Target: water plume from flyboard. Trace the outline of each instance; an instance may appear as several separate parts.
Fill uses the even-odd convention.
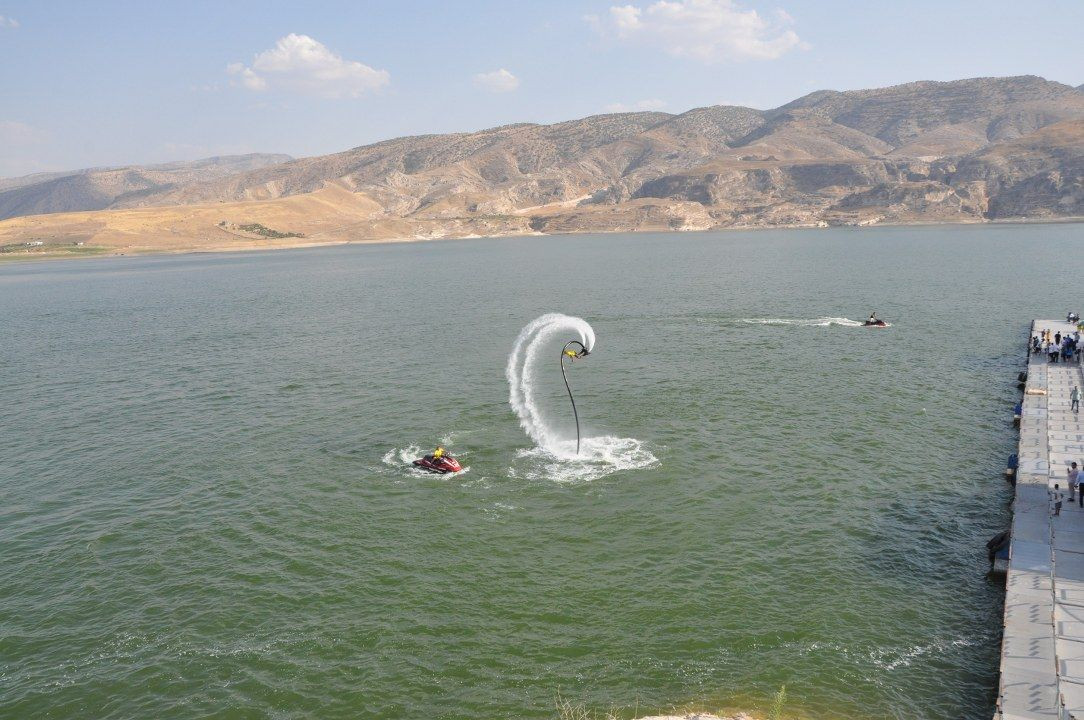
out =
[[[595,334],[591,326],[583,319],[552,312],[537,318],[524,327],[517,338],[507,364],[506,373],[510,389],[509,402],[519,419],[521,427],[538,446],[558,456],[568,453],[555,428],[547,423],[535,400],[535,382],[537,362],[545,346],[559,337],[574,336],[574,340],[567,341],[560,357],[561,369],[564,376],[566,358],[572,359],[588,355],[595,345]],[[580,445],[578,415],[566,375],[565,379],[577,424],[577,452]],[[579,352],[571,349],[572,345],[579,346]]]
[[[517,337],[507,363],[506,374],[509,385],[509,402],[518,417],[521,426],[542,453],[567,465],[568,461],[579,461],[580,470],[544,473],[559,479],[593,479],[617,470],[643,467],[657,461],[653,454],[643,449],[639,439],[608,436],[584,437],[568,373],[569,368],[575,361],[591,354],[595,345],[595,331],[584,319],[552,312],[537,318],[524,327]],[[576,428],[576,441],[563,436],[543,414],[536,401],[536,390],[542,381],[538,371],[556,358],[549,355],[563,341],[559,361]],[[526,455],[538,454],[527,450]]]

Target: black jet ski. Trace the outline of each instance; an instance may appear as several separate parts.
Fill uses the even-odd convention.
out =
[[[878,319],[873,321],[867,320],[863,323],[863,327],[887,327],[887,323],[882,320]]]

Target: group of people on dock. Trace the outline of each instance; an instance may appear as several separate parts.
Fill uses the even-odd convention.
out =
[[[1063,335],[1059,331],[1053,334],[1047,329],[1031,338],[1031,354],[1047,354],[1050,362],[1055,363],[1059,361],[1070,362],[1076,359],[1079,363],[1084,357],[1084,339],[1081,332],[1084,328],[1078,313],[1072,312],[1067,315],[1067,322],[1077,327],[1076,331]],[[1067,469],[1068,503],[1078,502],[1080,508],[1084,509],[1084,471],[1079,468],[1077,462],[1072,462]],[[1051,495],[1054,502],[1054,516],[1060,515],[1064,496],[1059,484],[1055,483]],[[1079,413],[1080,403],[1082,396],[1080,385],[1074,385],[1070,394],[1070,410],[1074,413]]]
[[[1067,333],[1063,336],[1060,332],[1051,333],[1050,329],[1045,329],[1031,338],[1031,354],[1046,354],[1050,363],[1080,361],[1084,351],[1084,337],[1079,329],[1071,333]]]

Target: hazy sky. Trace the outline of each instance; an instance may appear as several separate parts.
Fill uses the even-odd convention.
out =
[[[814,90],[875,87],[922,79],[948,80],[976,76],[1034,74],[1074,85],[1084,84],[1084,0],[1018,0],[695,0],[352,2],[197,1],[59,2],[0,0],[0,176],[92,166],[156,162],[244,152],[283,152],[298,156],[332,152],[399,135],[478,129],[516,121],[549,122],[624,109],[660,109],[671,113],[720,102],[771,108]]]

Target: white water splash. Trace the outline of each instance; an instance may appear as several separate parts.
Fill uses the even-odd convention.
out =
[[[552,312],[536,319],[523,328],[516,340],[508,360],[506,374],[509,384],[509,403],[517,415],[521,426],[538,447],[520,452],[519,457],[536,460],[532,468],[521,474],[531,477],[545,477],[558,480],[595,479],[619,470],[643,467],[657,462],[657,458],[643,448],[639,439],[604,436],[582,438],[580,451],[577,455],[575,438],[564,438],[546,421],[535,401],[534,385],[536,367],[543,350],[549,346],[556,350],[554,340],[579,340],[590,353],[595,346],[595,335],[591,326],[583,319]],[[513,467],[510,474],[519,475]],[[538,462],[543,465],[539,473]]]
[[[739,322],[750,324],[819,327],[835,326],[850,327],[864,327],[863,322],[854,320],[844,317],[822,317],[807,319],[773,318],[741,318]]]
[[[382,461],[387,465],[391,466],[410,465],[414,459],[421,457],[423,453],[420,447],[416,445],[411,445],[404,448],[392,448],[382,456]]]
[[[533,392],[534,366],[544,345],[559,334],[572,336],[565,339],[578,339],[589,352],[593,350],[595,339],[594,331],[588,323],[582,319],[557,313],[551,313],[537,318],[523,328],[516,340],[508,360],[506,375],[510,389],[509,402],[519,418],[521,427],[538,446],[555,454],[559,449],[559,443],[555,433],[545,422],[535,401]]]
[[[643,442],[634,438],[621,438],[613,436],[597,436],[583,438],[579,455],[575,454],[575,440],[560,441],[556,453],[537,447],[518,451],[517,458],[520,462],[509,469],[510,476],[533,480],[543,479],[559,482],[578,482],[595,480],[619,471],[648,467],[658,462],[657,457],[643,447]]]

